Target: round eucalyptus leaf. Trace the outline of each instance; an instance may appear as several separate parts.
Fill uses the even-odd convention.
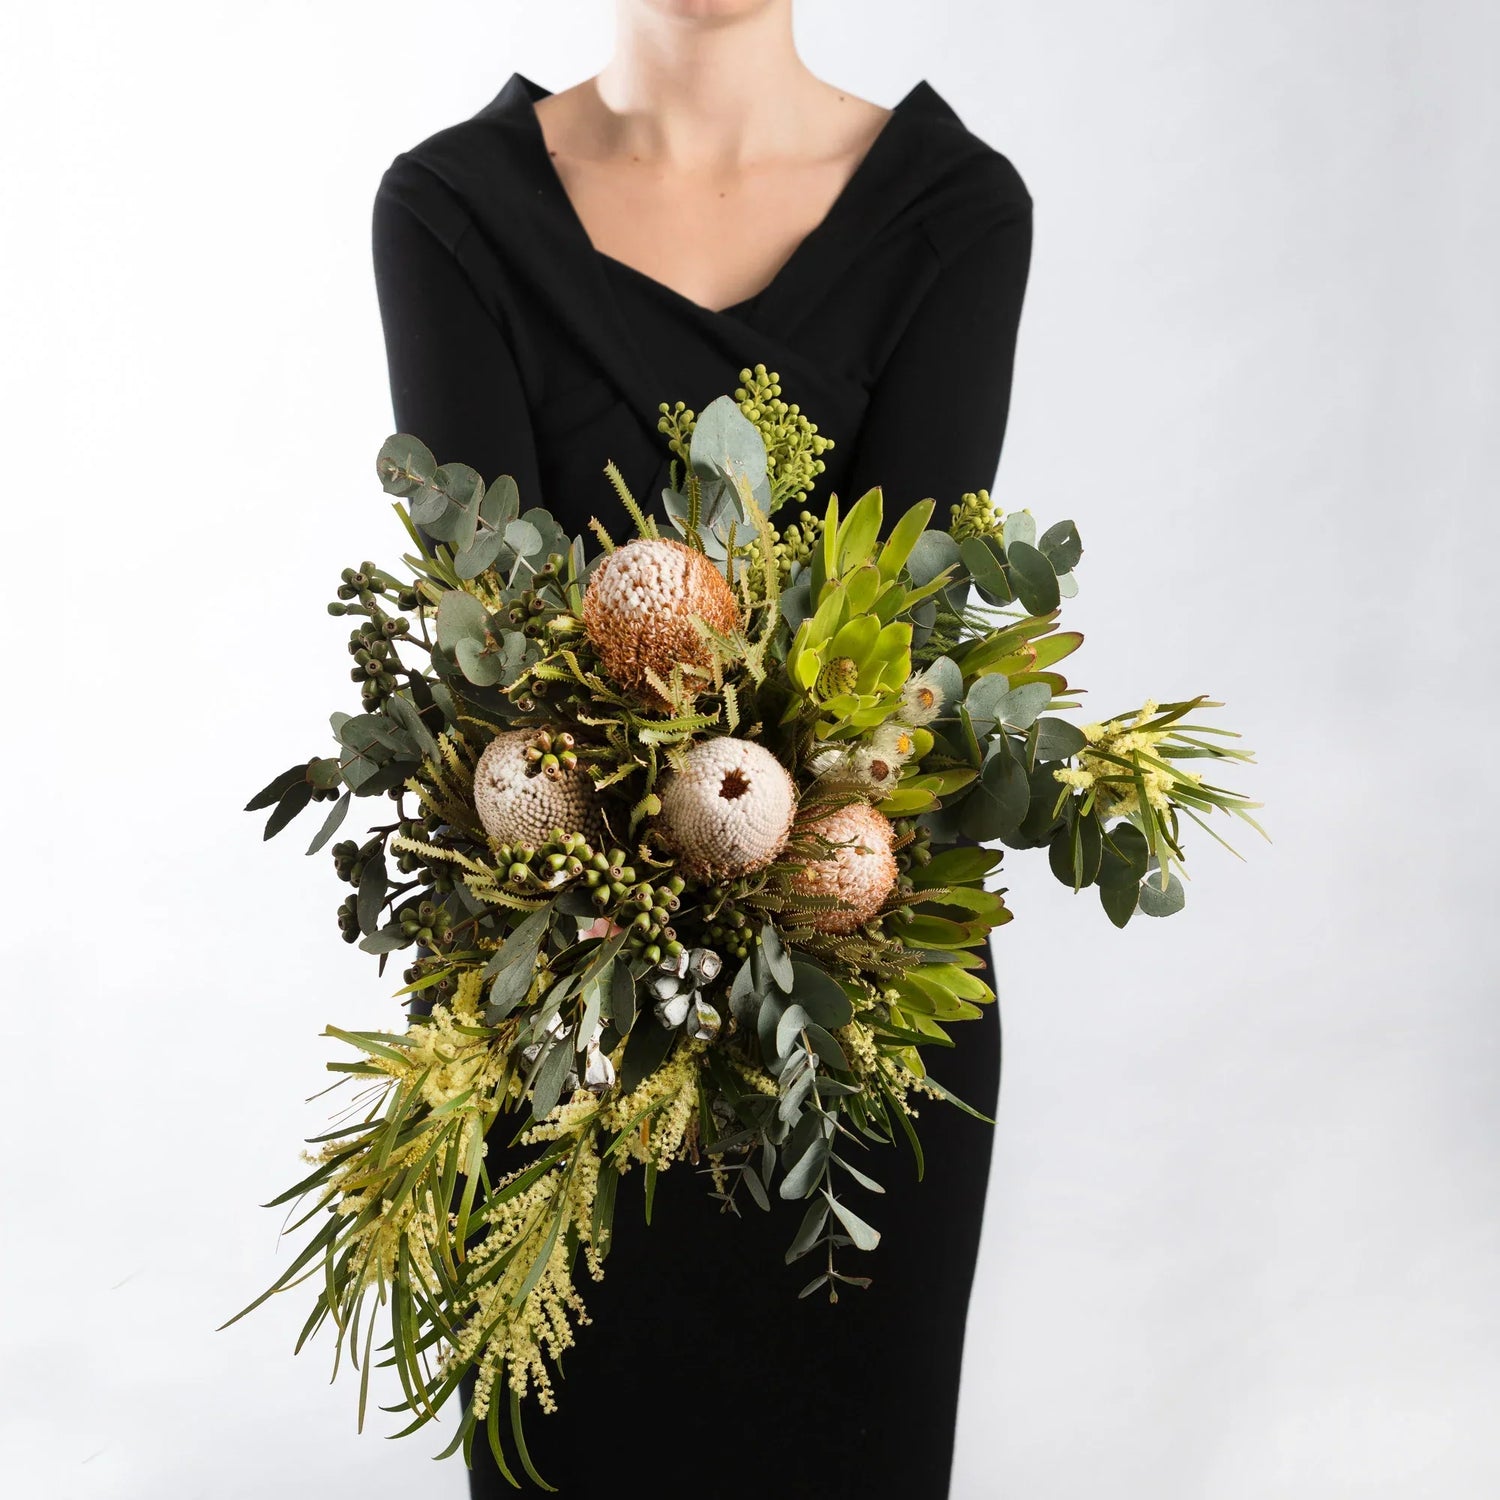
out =
[[[907,563],[907,571],[913,585],[919,588],[925,586],[947,568],[959,563],[961,559],[958,545],[947,532],[927,530],[918,537]]]
[[[423,487],[436,471],[437,466],[434,456],[419,440],[407,434],[397,434],[388,438],[382,446],[377,457],[377,474],[386,493],[404,497],[412,495]]]
[[[515,481],[511,475],[501,475],[490,484],[481,503],[479,512],[482,520],[489,526],[502,531],[509,522],[517,518],[519,511],[519,492]]]
[[[1176,874],[1169,875],[1166,890],[1161,889],[1159,872],[1152,872],[1139,886],[1138,905],[1143,914],[1154,917],[1166,917],[1180,911],[1185,904],[1185,891]]]
[[[455,653],[460,669],[467,680],[479,686],[493,686],[505,682],[507,669],[505,657],[500,653],[486,653],[483,645],[466,636],[456,644]]]
[[[1044,555],[1024,541],[1017,541],[1007,546],[1007,556],[1017,597],[1031,615],[1044,615],[1057,608],[1061,599],[1056,573]]]
[[[1018,543],[1029,545],[1034,545],[1036,538],[1036,530],[1034,518],[1024,510],[1010,513],[1006,516],[1003,526],[1003,543],[1008,556],[1012,546]]]
[[[469,593],[455,589],[443,593],[439,600],[436,616],[438,644],[442,650],[453,652],[461,640],[469,640],[482,645],[486,637],[489,619],[488,613],[479,600]]]
[[[520,555],[528,557],[535,556],[541,552],[543,545],[543,538],[538,528],[529,521],[517,519],[510,522],[504,527],[504,542]]]
[[[1059,575],[1073,571],[1082,556],[1082,543],[1074,523],[1070,520],[1064,520],[1048,528],[1036,545]]]
[[[1064,760],[1076,754],[1087,746],[1088,740],[1076,726],[1060,718],[1046,717],[1038,720],[1037,758],[1043,760]]]
[[[454,567],[458,577],[471,579],[477,577],[493,565],[507,543],[508,527],[504,530],[484,530],[477,533],[471,545],[456,555],[454,559]]]

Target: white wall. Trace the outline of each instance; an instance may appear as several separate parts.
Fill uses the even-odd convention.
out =
[[[1232,1500],[1492,1496],[1500,1485],[1497,1248],[1493,790],[1497,398],[1495,9],[1476,0],[1264,0],[1260,5],[937,3],[803,1],[804,49],[818,70],[887,103],[923,75],[1023,170],[1039,222],[1002,497],[1079,523],[1089,550],[1073,618],[1091,637],[1076,670],[1103,710],[1209,689],[1263,757],[1244,783],[1265,799],[1273,846],[1243,838],[1244,866],[1199,835],[1188,913],[1118,933],[1031,860],[1010,871],[1017,922],[1002,935],[1006,1076],[953,1489],[958,1500]],[[461,1471],[428,1464],[435,1443],[353,1436],[353,1384],[327,1388],[324,1350],[291,1359],[297,1303],[213,1333],[275,1270],[277,1216],[253,1207],[289,1180],[298,1138],[322,1122],[322,1023],[373,1024],[391,1012],[367,962],[333,940],[334,882],[291,838],[263,847],[238,806],[274,769],[321,748],[322,718],[345,697],[341,626],[320,611],[337,569],[395,545],[370,461],[390,422],[366,239],[372,188],[393,153],[483,104],[513,68],[560,87],[603,60],[608,16],[600,3],[49,4],[7,14],[4,253],[9,645],[7,1013],[0,1470],[10,1493],[81,1497],[460,1494]]]

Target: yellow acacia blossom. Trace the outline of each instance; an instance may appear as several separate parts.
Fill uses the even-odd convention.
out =
[[[1142,762],[1138,756],[1161,760],[1159,746],[1173,734],[1173,725],[1143,728],[1158,712],[1156,700],[1149,699],[1133,714],[1103,722],[1079,726],[1088,746],[1077,754],[1077,766],[1055,769],[1052,776],[1060,783],[1080,791],[1094,791],[1101,816],[1131,818],[1140,812],[1140,789],[1133,774],[1109,757],[1127,759],[1138,769],[1149,805],[1160,815],[1170,811],[1174,786],[1183,783],[1199,785],[1202,778],[1185,769]]]
[[[604,1271],[591,1229],[600,1163],[593,1131],[584,1130],[571,1153],[519,1193],[501,1202],[491,1201],[481,1216],[486,1232],[470,1254],[468,1270],[472,1290],[468,1314],[445,1356],[449,1364],[476,1366],[475,1416],[485,1417],[501,1374],[519,1398],[533,1390],[543,1410],[556,1410],[549,1361],[554,1364],[574,1342],[574,1326],[591,1321],[572,1277],[573,1238],[583,1247],[590,1274],[600,1280]],[[501,1180],[501,1189],[521,1176],[520,1169]],[[527,1295],[517,1300],[522,1287],[534,1277]],[[495,1265],[503,1267],[490,1278],[484,1273]]]
[[[690,1041],[679,1047],[669,1060],[649,1076],[630,1094],[606,1102],[599,1113],[603,1127],[612,1132],[631,1127],[622,1144],[629,1157],[664,1169],[687,1154],[687,1129],[697,1114],[699,1067],[703,1044]]]

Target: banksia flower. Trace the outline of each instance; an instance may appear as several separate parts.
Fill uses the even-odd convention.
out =
[[[591,576],[582,607],[585,630],[608,676],[624,687],[657,696],[649,685],[648,670],[665,682],[677,663],[706,669],[712,664],[709,649],[693,623],[696,617],[719,632],[732,632],[740,625],[739,609],[730,585],[712,562],[696,550],[672,539],[647,538],[630,542],[604,557]]]
[[[813,928],[826,933],[847,934],[871,919],[882,906],[896,882],[898,870],[892,847],[894,832],[888,820],[869,803],[855,803],[810,822],[801,831],[839,846],[824,858],[810,860],[793,878],[793,889],[802,895],[839,898],[841,908],[817,912],[812,919]]]
[[[768,865],[784,847],[795,807],[796,791],[787,770],[759,743],[723,736],[700,742],[687,752],[684,765],[668,779],[661,793],[660,826],[664,837],[676,851],[683,867],[700,880],[732,879]]]
[[[475,804],[483,826],[493,841],[508,844],[543,844],[556,828],[597,841],[600,831],[598,799],[588,772],[576,766],[555,766],[543,773],[526,753],[536,745],[537,733],[528,729],[498,733],[480,756],[474,775]]]

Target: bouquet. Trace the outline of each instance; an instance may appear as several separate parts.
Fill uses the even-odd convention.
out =
[[[700,413],[663,403],[660,428],[674,455],[661,517],[646,514],[611,463],[604,467],[637,535],[568,537],[545,509],[522,509],[515,482],[437,460],[412,436],[389,438],[376,468],[412,545],[401,576],[368,562],[345,570],[330,612],[355,622],[349,644],[361,711],[331,716],[336,749],[286,770],[251,801],[273,836],[310,804],[330,804],[307,852],[332,844],[342,937],[386,963],[401,952],[405,1026],[380,1032],[327,1029],[352,1052],[328,1066],[359,1089],[338,1127],[312,1141],[311,1172],[273,1202],[304,1203],[309,1239],[265,1296],[307,1282],[315,1299],[298,1346],[329,1321],[361,1372],[360,1418],[376,1353],[397,1369],[411,1432],[432,1420],[469,1372],[475,1387],[447,1451],[469,1454],[481,1429],[513,1484],[499,1418],[504,1406],[518,1464],[540,1484],[525,1447],[521,1401],[554,1406],[551,1369],[586,1317],[580,1276],[603,1276],[620,1181],[637,1174],[649,1209],[658,1173],[693,1162],[726,1210],[790,1199],[805,1205],[785,1255],[815,1262],[803,1295],[869,1284],[842,1256],[880,1243],[860,1195],[882,1190],[851,1158],[849,1141],[920,1146],[910,1115],[914,1094],[974,1111],[928,1074],[923,1055],[993,1000],[980,953],[1010,912],[990,879],[1007,849],[1045,849],[1055,876],[1076,891],[1092,888],[1115,925],[1183,906],[1181,830],[1218,810],[1249,820],[1254,804],[1204,779],[1212,762],[1251,759],[1198,714],[1218,705],[1193,697],[1078,726],[1056,713],[1077,706],[1058,667],[1082,642],[1057,624],[1083,550],[1071,521],[1040,531],[1027,510],[1004,514],[984,490],[964,496],[941,521],[928,499],[887,524],[880,491],[808,509],[827,441],[760,366]],[[363,840],[333,841],[356,797],[394,804]],[[486,1139],[500,1122],[531,1155],[505,1173],[486,1169]]]

